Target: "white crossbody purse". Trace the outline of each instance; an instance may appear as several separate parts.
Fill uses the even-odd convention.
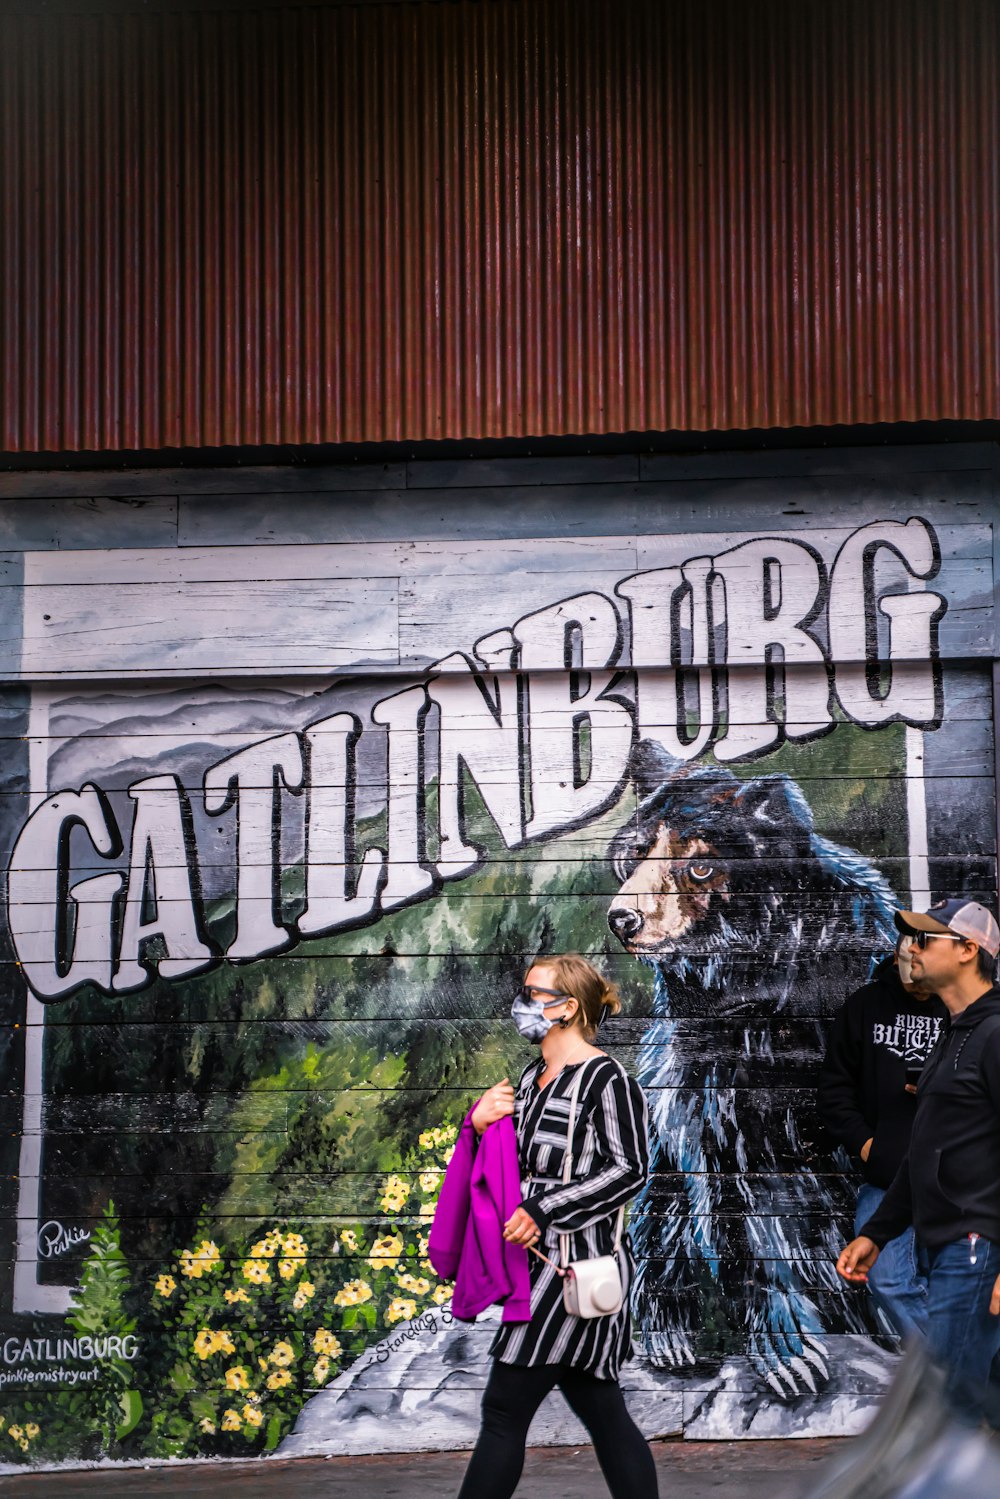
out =
[[[625,1211],[624,1206],[618,1209],[612,1254],[571,1262],[568,1258],[569,1235],[560,1234],[560,1253],[564,1305],[569,1314],[582,1318],[591,1318],[613,1315],[621,1309],[624,1301],[624,1291],[618,1257],[623,1232]],[[571,1182],[573,1165],[572,1142],[580,1090],[586,1067],[585,1063],[579,1068],[571,1091],[566,1150],[563,1167],[562,1180],[565,1186]]]

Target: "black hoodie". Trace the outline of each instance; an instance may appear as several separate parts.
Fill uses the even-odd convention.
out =
[[[880,964],[872,981],[850,995],[834,1018],[818,1088],[818,1108],[823,1124],[832,1137],[857,1159],[868,1181],[881,1187],[889,1187],[908,1149],[916,1107],[915,1097],[906,1091],[906,1068],[923,1065],[942,1031],[948,1012],[939,998],[922,1000],[904,990],[891,957]],[[860,1151],[868,1139],[874,1139],[867,1163],[860,1162]]]
[[[909,1153],[877,1211],[860,1230],[881,1247],[912,1223],[920,1242],[935,1249],[973,1232],[1000,1243],[1000,987],[994,986],[946,1025],[944,1035],[924,1069],[918,1085],[917,1106]]]

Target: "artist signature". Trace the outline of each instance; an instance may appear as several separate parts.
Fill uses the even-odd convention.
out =
[[[89,1241],[92,1233],[83,1229],[67,1227],[54,1220],[49,1220],[39,1229],[37,1237],[38,1254],[42,1258],[53,1258],[64,1254],[81,1244]]]

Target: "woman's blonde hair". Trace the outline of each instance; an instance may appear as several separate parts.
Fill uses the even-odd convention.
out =
[[[615,1015],[622,1009],[617,987],[611,983],[589,962],[576,953],[560,955],[540,955],[534,959],[527,972],[536,967],[543,966],[552,970],[559,988],[568,995],[577,999],[580,1009],[581,1025],[588,1040],[592,1040],[605,1014]]]

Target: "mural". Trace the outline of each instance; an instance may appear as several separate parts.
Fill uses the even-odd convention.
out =
[[[29,555],[24,566],[25,691],[7,695],[7,1112],[19,1154],[6,1213],[13,1270],[0,1343],[0,1457],[6,1463],[463,1445],[475,1429],[490,1326],[457,1324],[426,1256],[426,1235],[458,1125],[477,1091],[530,1056],[506,1017],[526,961],[537,951],[574,948],[598,959],[621,985],[626,1007],[602,1037],[650,1094],[654,1171],[631,1216],[640,1265],[633,1308],[641,1354],[625,1379],[646,1431],[702,1435],[840,1431],[859,1419],[892,1355],[888,1329],[832,1273],[857,1186],[816,1127],[811,1087],[829,1016],[889,944],[896,900],[924,905],[941,889],[995,889],[991,685],[972,640],[991,581],[989,529],[906,515],[805,532],[640,536],[328,546],[316,543]]]

